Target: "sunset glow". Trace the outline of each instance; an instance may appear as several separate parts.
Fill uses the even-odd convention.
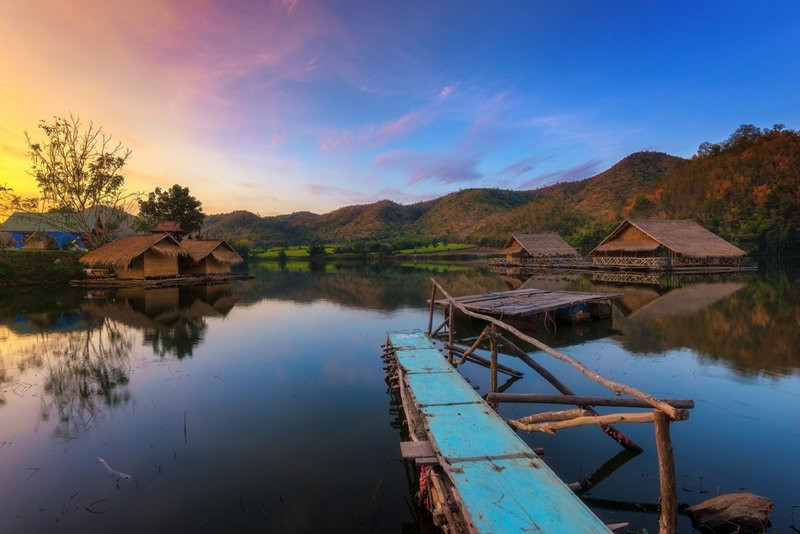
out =
[[[0,27],[4,50],[0,58],[0,181],[25,194],[34,193],[25,146],[25,129],[35,137],[38,120],[73,113],[100,126],[134,151],[126,175],[130,189],[144,191],[178,182],[191,188],[209,213],[246,209],[265,215],[303,210],[319,212],[384,198],[409,203],[467,187],[533,188],[557,181],[580,179],[600,172],[634,150],[656,150],[689,157],[703,140],[719,141],[741,124],[800,126],[800,39],[797,3],[671,4],[668,14],[657,4],[579,2],[494,4],[490,3],[336,3],[287,0],[280,2],[172,2],[161,0],[134,2],[12,0],[0,3]]]

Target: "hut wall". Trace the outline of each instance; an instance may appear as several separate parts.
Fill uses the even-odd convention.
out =
[[[230,266],[221,262],[217,260],[212,256],[210,256],[205,259],[206,271],[207,274],[226,274],[230,272]]]
[[[114,269],[118,278],[125,279],[141,279],[145,278],[144,263],[144,255],[142,254],[133,259],[127,267]]]
[[[507,259],[509,260],[523,256],[528,256],[528,252],[524,250],[522,246],[518,241],[514,240],[511,245],[504,250]]]
[[[179,272],[178,265],[178,260],[176,256],[164,255],[148,249],[144,254],[144,276],[148,278],[155,277],[177,276]]]
[[[211,256],[209,256],[198,262],[193,262],[189,260],[181,263],[180,268],[181,274],[197,275],[226,274],[230,272],[230,266],[221,262],[220,262]]]

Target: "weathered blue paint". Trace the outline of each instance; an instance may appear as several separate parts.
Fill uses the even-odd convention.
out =
[[[589,509],[486,403],[453,367],[420,330],[389,332],[389,340],[408,383],[411,395],[420,410],[430,439],[442,466],[452,481],[464,508],[464,514],[476,532],[494,533],[513,532],[564,533],[609,533],[608,529]]]

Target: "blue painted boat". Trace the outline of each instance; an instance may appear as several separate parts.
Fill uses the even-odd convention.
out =
[[[460,511],[470,531],[484,533],[530,532],[560,534],[606,533],[611,532],[604,524],[494,411],[473,389],[420,330],[389,332],[388,339],[398,364],[401,368],[414,404],[422,418],[430,442],[441,467],[452,483]]]

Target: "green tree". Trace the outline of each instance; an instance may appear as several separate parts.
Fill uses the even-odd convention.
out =
[[[202,211],[202,203],[190,194],[189,188],[175,184],[170,188],[163,191],[158,187],[143,200],[139,199],[139,213],[135,225],[138,230],[143,231],[149,230],[159,223],[165,221],[174,221],[180,223],[182,229],[189,233],[198,231],[201,227],[205,216]]]
[[[111,138],[91,122],[85,127],[78,117],[70,115],[70,118],[54,117],[52,122],[40,121],[39,127],[45,135],[43,140],[35,142],[27,131],[25,135],[32,164],[30,173],[35,179],[41,193],[42,206],[68,214],[65,231],[76,231],[89,235],[96,246],[113,236],[113,230],[124,222],[127,217],[126,211],[135,195],[124,190],[124,178],[121,173],[131,154],[130,150],[118,142],[114,143]],[[97,215],[101,218],[105,232],[93,233]]]

